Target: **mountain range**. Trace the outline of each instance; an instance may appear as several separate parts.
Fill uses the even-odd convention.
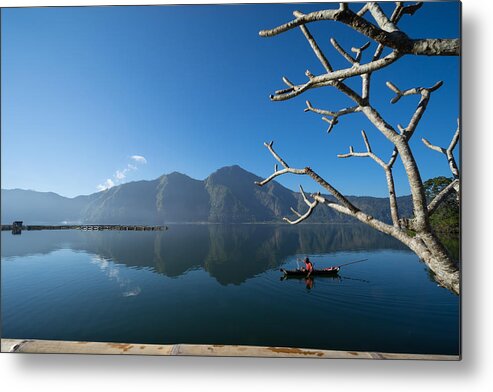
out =
[[[253,183],[262,179],[257,176],[236,165],[221,168],[203,180],[197,180],[183,174],[175,172],[161,176],[155,180],[130,182],[93,194],[68,198],[52,192],[41,192],[17,189],[1,189],[1,223],[8,224],[15,220],[22,220],[26,224],[58,224],[63,222],[72,223],[103,224],[136,224],[159,225],[170,223],[244,223],[281,221],[283,217],[293,217],[291,207],[303,212],[307,208],[299,192],[294,192],[274,181],[260,188]],[[389,199],[363,196],[348,196],[349,200],[364,211],[383,221],[390,222]],[[341,223],[354,222],[353,218],[338,213],[329,208],[321,206],[315,210],[310,219],[310,223],[327,222]],[[397,198],[401,216],[411,216],[413,211],[410,195]]]

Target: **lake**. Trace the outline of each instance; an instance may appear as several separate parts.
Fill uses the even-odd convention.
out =
[[[180,343],[203,344],[229,344],[296,347],[340,350],[459,355],[460,339],[460,297],[436,285],[426,266],[411,252],[397,241],[362,225],[291,225],[246,224],[242,225],[172,225],[166,232],[70,231],[25,231],[20,235],[1,232],[1,305],[3,338],[69,340],[169,344]],[[343,267],[338,278],[316,277],[311,281],[300,279],[281,280],[280,268],[297,268],[297,259],[307,256],[320,268],[368,258],[368,261]]]

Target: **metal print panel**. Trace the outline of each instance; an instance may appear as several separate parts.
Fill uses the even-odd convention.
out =
[[[232,356],[455,360],[461,356],[460,333],[460,3],[359,3],[2,8],[2,53],[1,306],[2,352]]]

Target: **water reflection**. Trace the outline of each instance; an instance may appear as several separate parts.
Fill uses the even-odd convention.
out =
[[[74,340],[117,342],[216,344],[236,344],[318,348],[345,350],[457,354],[459,349],[459,298],[429,281],[424,268],[416,256],[393,239],[362,225],[175,225],[165,232],[98,232],[56,231],[24,232],[20,237],[2,232],[2,336],[23,339]],[[366,258],[369,262],[343,267],[338,276],[280,280],[279,268],[296,269],[296,258],[310,256],[317,269]],[[306,320],[310,320],[310,333],[306,333]]]
[[[363,225],[304,225],[295,227],[287,225],[175,225],[165,232],[103,232],[55,231],[27,232],[22,236],[13,237],[10,233],[2,233],[2,257],[24,256],[31,254],[46,254],[61,249],[69,249],[94,255],[93,259],[103,268],[110,261],[130,267],[149,268],[168,277],[177,277],[191,270],[204,269],[222,285],[233,284],[238,285],[250,278],[269,270],[279,268],[289,256],[347,251],[363,251],[383,249],[406,249],[403,245],[391,238]],[[138,293],[138,288],[129,288],[128,293]],[[108,270],[108,273],[117,274],[117,271]],[[313,283],[308,282],[307,286],[313,287]]]
[[[307,290],[311,290],[316,287],[317,284],[324,284],[331,283],[329,284],[339,283],[343,283],[344,280],[366,283],[370,283],[370,281],[365,279],[355,278],[341,275],[314,276],[307,277],[303,276],[283,275],[280,277],[280,281],[293,280],[298,280],[304,282],[305,286]]]
[[[343,279],[339,275],[329,276],[317,276],[319,277],[312,276],[308,277],[283,275],[280,279],[281,281],[290,280],[294,280],[294,279],[298,280],[303,281],[307,290],[312,290],[315,286],[315,282],[324,281],[334,281],[338,283],[340,283]]]
[[[122,276],[121,271],[121,265],[113,263],[111,260],[107,260],[97,255],[91,258],[91,263],[97,265],[102,272],[111,280],[116,281],[119,286],[121,290],[121,295],[124,297],[136,296],[140,294],[141,290],[140,286],[137,285],[130,279]]]

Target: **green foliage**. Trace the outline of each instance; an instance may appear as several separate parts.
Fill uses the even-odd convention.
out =
[[[441,236],[448,236],[457,237],[460,230],[460,205],[456,194],[453,191],[442,203],[430,218],[430,221],[434,230]],[[431,178],[424,183],[426,199],[430,202],[437,195],[448,185],[452,182],[453,179],[442,176],[439,177]]]

